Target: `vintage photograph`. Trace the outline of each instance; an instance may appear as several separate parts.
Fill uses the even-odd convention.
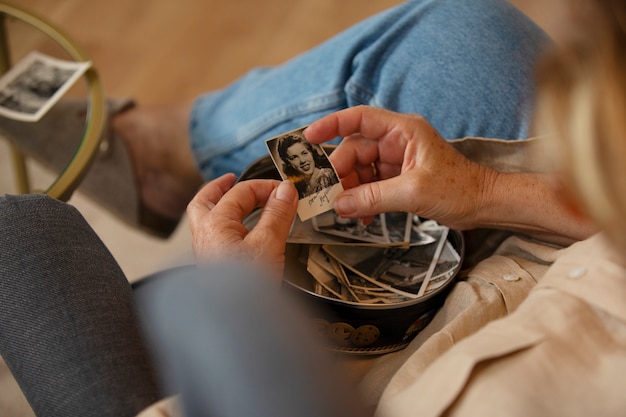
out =
[[[353,303],[373,305],[400,303],[421,298],[435,292],[451,280],[460,266],[461,256],[447,238],[449,229],[430,220],[422,221],[412,216],[412,231],[419,230],[419,234],[430,238],[407,246],[366,243],[362,245],[334,244],[309,244],[303,243],[287,245],[287,261],[285,265],[290,281],[321,296]]]
[[[298,208],[298,216],[303,221],[332,209],[335,197],[344,190],[338,176],[327,155],[321,146],[309,143],[302,134],[304,127],[266,140],[266,144],[272,159],[283,179],[291,181],[297,188],[300,202]]]
[[[17,120],[33,122],[37,121],[51,108],[87,69],[91,66],[91,62],[74,62],[57,59],[37,52],[32,52],[9,70],[0,80],[0,115]]]
[[[435,241],[428,245],[412,246],[408,248],[398,247],[363,247],[358,250],[354,250],[346,246],[337,246],[325,245],[321,247],[327,255],[336,260],[347,270],[351,271],[360,277],[389,291],[410,298],[417,298],[439,287],[452,276],[460,261],[460,256],[449,243],[446,238],[448,229],[442,226],[434,235]],[[435,233],[434,229],[428,233]]]
[[[364,224],[361,219],[351,219],[338,216],[335,212],[331,210],[313,218],[312,223],[314,230],[318,232],[364,242],[379,243],[383,244],[394,243],[409,244],[411,236],[411,225],[412,215],[405,213],[385,213],[375,216],[374,220],[368,224]]]

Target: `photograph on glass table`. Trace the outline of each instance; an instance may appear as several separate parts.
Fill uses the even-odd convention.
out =
[[[11,119],[29,122],[37,122],[49,110],[86,71],[91,66],[91,62],[78,62],[62,60],[34,51],[26,56],[16,64],[5,74],[0,79],[0,115]]]

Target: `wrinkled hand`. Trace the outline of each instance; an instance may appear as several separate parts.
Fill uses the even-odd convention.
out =
[[[298,202],[296,189],[291,183],[272,180],[251,180],[238,183],[234,185],[236,178],[234,174],[226,174],[204,186],[189,204],[187,209],[193,240],[193,250],[199,262],[217,259],[243,259],[264,262],[281,274],[284,266],[286,240],[296,212]],[[246,217],[259,207],[264,207],[258,223],[249,232],[242,222]]]
[[[495,180],[497,172],[471,162],[449,145],[422,116],[401,114],[366,106],[358,106],[329,115],[311,124],[303,133],[309,142],[322,143],[338,136],[345,138],[330,157],[346,189],[336,200],[334,208],[340,216],[354,218],[367,218],[379,213],[399,211],[414,213],[460,230],[474,227],[474,219],[490,182]]]

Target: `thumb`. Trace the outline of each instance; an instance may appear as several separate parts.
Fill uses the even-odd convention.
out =
[[[334,209],[337,214],[343,217],[352,218],[361,218],[371,216],[385,212],[402,212],[411,210],[410,203],[411,197],[406,188],[406,181],[399,177],[395,177],[390,179],[368,183],[349,189],[341,193],[334,202]]]
[[[264,239],[268,239],[272,242],[277,243],[284,243],[287,239],[290,229],[298,207],[298,194],[294,185],[289,181],[282,181],[271,195],[262,211],[260,219],[253,229],[251,233],[258,233],[262,235]]]

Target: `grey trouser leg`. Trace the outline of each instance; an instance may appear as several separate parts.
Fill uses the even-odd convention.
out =
[[[66,417],[73,416],[133,416],[145,407],[159,399],[159,392],[149,356],[143,340],[133,302],[132,291],[121,270],[104,245],[77,211],[69,205],[38,195],[0,197],[0,352],[37,415]]]

